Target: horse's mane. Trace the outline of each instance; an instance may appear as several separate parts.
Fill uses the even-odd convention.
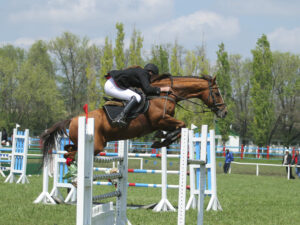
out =
[[[142,67],[137,65],[134,65],[130,66],[124,69],[138,68],[142,68]]]
[[[163,73],[165,74],[158,75],[154,77],[151,79],[151,83],[165,79],[170,79],[171,76],[173,78],[171,79],[187,78],[203,79],[209,81],[213,80],[212,79],[212,76],[204,74],[201,74],[201,76],[173,76],[169,73]]]
[[[154,81],[159,81],[167,78],[174,77],[169,73],[163,73],[165,74],[157,75],[152,75],[151,79],[151,83],[156,82]]]

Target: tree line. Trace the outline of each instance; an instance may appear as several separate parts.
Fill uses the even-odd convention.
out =
[[[200,106],[185,102],[181,102],[182,108],[177,107],[176,118],[184,120],[188,126],[192,123],[199,125],[207,124],[221,134],[224,143],[228,140],[228,136],[233,133],[240,136],[241,144],[246,144],[250,141],[259,146],[267,146],[275,140],[280,140],[284,146],[291,146],[299,143],[300,131],[300,94],[300,56],[287,52],[272,52],[266,34],[260,37],[251,51],[252,57],[244,59],[240,54],[231,55],[226,51],[224,43],[219,43],[216,63],[211,63],[207,57],[205,45],[201,44],[190,51],[179,44],[176,40],[172,43],[153,45],[150,53],[146,54],[143,48],[143,37],[141,32],[134,29],[131,35],[129,48],[125,48],[124,43],[125,35],[123,23],[117,23],[115,27],[116,31],[116,37],[114,41],[106,37],[104,45],[100,46],[94,44],[86,37],[81,37],[69,32],[65,32],[48,42],[40,40],[35,42],[29,49],[25,49],[11,45],[0,46],[0,126],[11,132],[17,122],[24,128],[29,128],[32,135],[38,135],[58,121],[82,113],[82,107],[86,102],[91,110],[98,108],[103,104],[103,85],[105,81],[104,74],[113,69],[121,69],[134,65],[144,66],[148,62],[154,63],[159,67],[160,73],[170,73],[174,76],[199,76],[203,74],[216,75],[218,84],[229,111],[228,116],[224,119],[217,119],[212,112],[199,113],[206,110],[204,106]],[[145,138],[151,139],[151,136]]]

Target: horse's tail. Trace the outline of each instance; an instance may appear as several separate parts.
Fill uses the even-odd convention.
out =
[[[45,131],[45,132],[41,134],[40,138],[42,142],[43,160],[43,164],[46,157],[47,158],[49,154],[52,154],[52,149],[56,147],[55,145],[57,140],[58,136],[63,136],[64,134],[68,136],[66,129],[69,127],[71,120],[72,119],[69,119],[62,121],[55,124],[50,128]]]

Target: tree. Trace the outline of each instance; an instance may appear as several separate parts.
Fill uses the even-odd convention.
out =
[[[196,58],[197,62],[195,70],[195,75],[208,74],[210,74],[210,65],[209,61],[207,57],[205,46],[203,43],[201,46],[196,47],[195,54],[196,54]]]
[[[15,109],[16,104],[15,97],[15,91],[18,87],[18,82],[17,75],[26,59],[26,54],[25,50],[11,45],[4,45],[0,50],[0,106],[1,104],[0,111],[0,126],[5,127],[8,131],[15,127],[15,122],[14,120],[17,116],[17,112]]]
[[[186,52],[185,61],[184,74],[189,75],[197,75],[196,67],[197,65],[197,59],[196,55],[194,51],[188,51]]]
[[[253,112],[253,119],[250,125],[251,132],[254,143],[259,146],[264,146],[270,143],[270,137],[272,126],[274,122],[274,106],[271,93],[273,84],[272,75],[272,71],[271,71],[273,62],[272,58],[272,54],[270,50],[270,45],[267,39],[266,35],[262,35],[258,40],[256,44],[256,48],[251,51],[253,56],[253,62],[252,67],[253,71],[252,75],[250,79],[251,83],[250,95],[251,103],[251,108]]]
[[[160,74],[167,73],[169,73],[169,55],[167,46],[159,45],[153,45],[151,49],[151,63],[153,63],[158,66]]]
[[[129,65],[135,65],[142,66],[143,64],[143,62],[141,54],[141,50],[143,46],[143,37],[141,36],[141,32],[136,31],[136,29],[134,29],[133,32],[131,39],[129,50]]]
[[[219,88],[219,89],[222,94],[223,99],[227,106],[228,113],[227,114],[226,118],[217,120],[217,125],[222,137],[223,144],[225,144],[229,139],[229,137],[231,129],[233,117],[232,108],[233,108],[232,95],[231,80],[230,73],[230,69],[227,52],[225,50],[224,43],[219,44],[219,49],[217,52],[217,71],[216,75]]]
[[[43,65],[32,65],[29,58],[29,60],[23,64],[21,70],[18,74],[18,87],[14,93],[16,104],[15,109],[16,111],[14,121],[31,130],[31,135],[38,135],[44,130],[60,119],[64,118],[66,116],[64,108],[63,99],[58,90],[56,86],[54,78],[49,78],[48,72],[44,69]]]
[[[106,81],[105,77],[104,77],[113,67],[113,53],[112,44],[110,40],[109,40],[107,36],[105,39],[105,44],[102,51],[102,55],[100,59],[100,80],[99,78],[101,88],[101,92],[100,96],[104,96],[104,85]],[[102,97],[100,101],[101,103],[103,102]]]
[[[93,45],[89,46],[86,52],[87,62],[86,68],[87,88],[87,101],[90,110],[93,110],[99,107],[101,100],[102,94],[101,96],[101,91],[102,87],[100,85],[100,81],[101,77],[99,76],[100,64],[99,60],[100,56],[100,51],[97,46]]]
[[[55,73],[54,66],[48,53],[48,50],[47,43],[41,40],[37,41],[31,46],[31,47],[28,53],[28,62],[33,66],[38,65],[42,67],[48,74],[49,78],[53,78],[52,79],[55,77]]]
[[[232,129],[239,134],[241,142],[245,145],[250,138],[248,130],[249,130],[249,125],[251,117],[249,110],[249,106],[250,100],[249,96],[250,88],[250,78],[252,71],[251,67],[252,63],[250,60],[243,61],[241,55],[230,55],[229,58],[230,68],[230,72],[232,79],[232,92],[234,104],[232,110],[233,110],[234,118],[232,125]]]
[[[123,24],[121,23],[117,23],[116,26],[117,32],[117,37],[115,41],[115,44],[114,53],[116,65],[116,69],[124,69],[125,65],[124,47],[124,40],[125,34],[123,30]]]
[[[182,70],[180,62],[181,62],[181,55],[182,47],[179,46],[176,40],[175,43],[172,49],[170,65],[170,73],[174,76],[179,76],[183,75],[183,70]]]
[[[284,146],[289,147],[296,139],[300,137],[300,122],[299,118],[300,100],[300,84],[299,86],[300,78],[299,74],[300,68],[300,60],[299,56],[288,53],[275,52],[272,54],[273,58],[272,72],[274,84],[273,91],[273,98],[276,103],[275,112],[275,122],[271,133],[272,137],[274,135],[284,141],[283,142]]]
[[[49,46],[50,51],[55,57],[54,59],[56,62],[58,72],[57,75],[58,82],[60,83],[59,87],[65,101],[65,104],[69,115],[77,114],[82,111],[82,106],[87,99],[87,82],[86,69],[88,66],[87,56],[87,52],[89,47],[87,38],[80,39],[79,37],[69,32],[65,32],[59,37],[54,40],[50,41]]]

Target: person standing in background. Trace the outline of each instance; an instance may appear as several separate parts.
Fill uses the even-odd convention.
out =
[[[293,159],[292,164],[296,166],[295,168],[295,172],[300,179],[300,167],[296,167],[299,166],[300,166],[300,158],[299,151],[296,151],[296,153]]]
[[[228,171],[230,167],[232,161],[234,161],[233,153],[228,150],[230,149],[226,149],[225,161],[223,169],[224,169],[224,173],[228,173]]]
[[[292,158],[291,153],[290,155],[289,150],[285,150],[285,154],[286,153],[283,157],[282,164],[284,165],[288,165],[290,166],[286,166],[286,171],[288,175],[289,172],[289,179],[295,179],[295,178],[292,174],[292,167],[291,169]]]

